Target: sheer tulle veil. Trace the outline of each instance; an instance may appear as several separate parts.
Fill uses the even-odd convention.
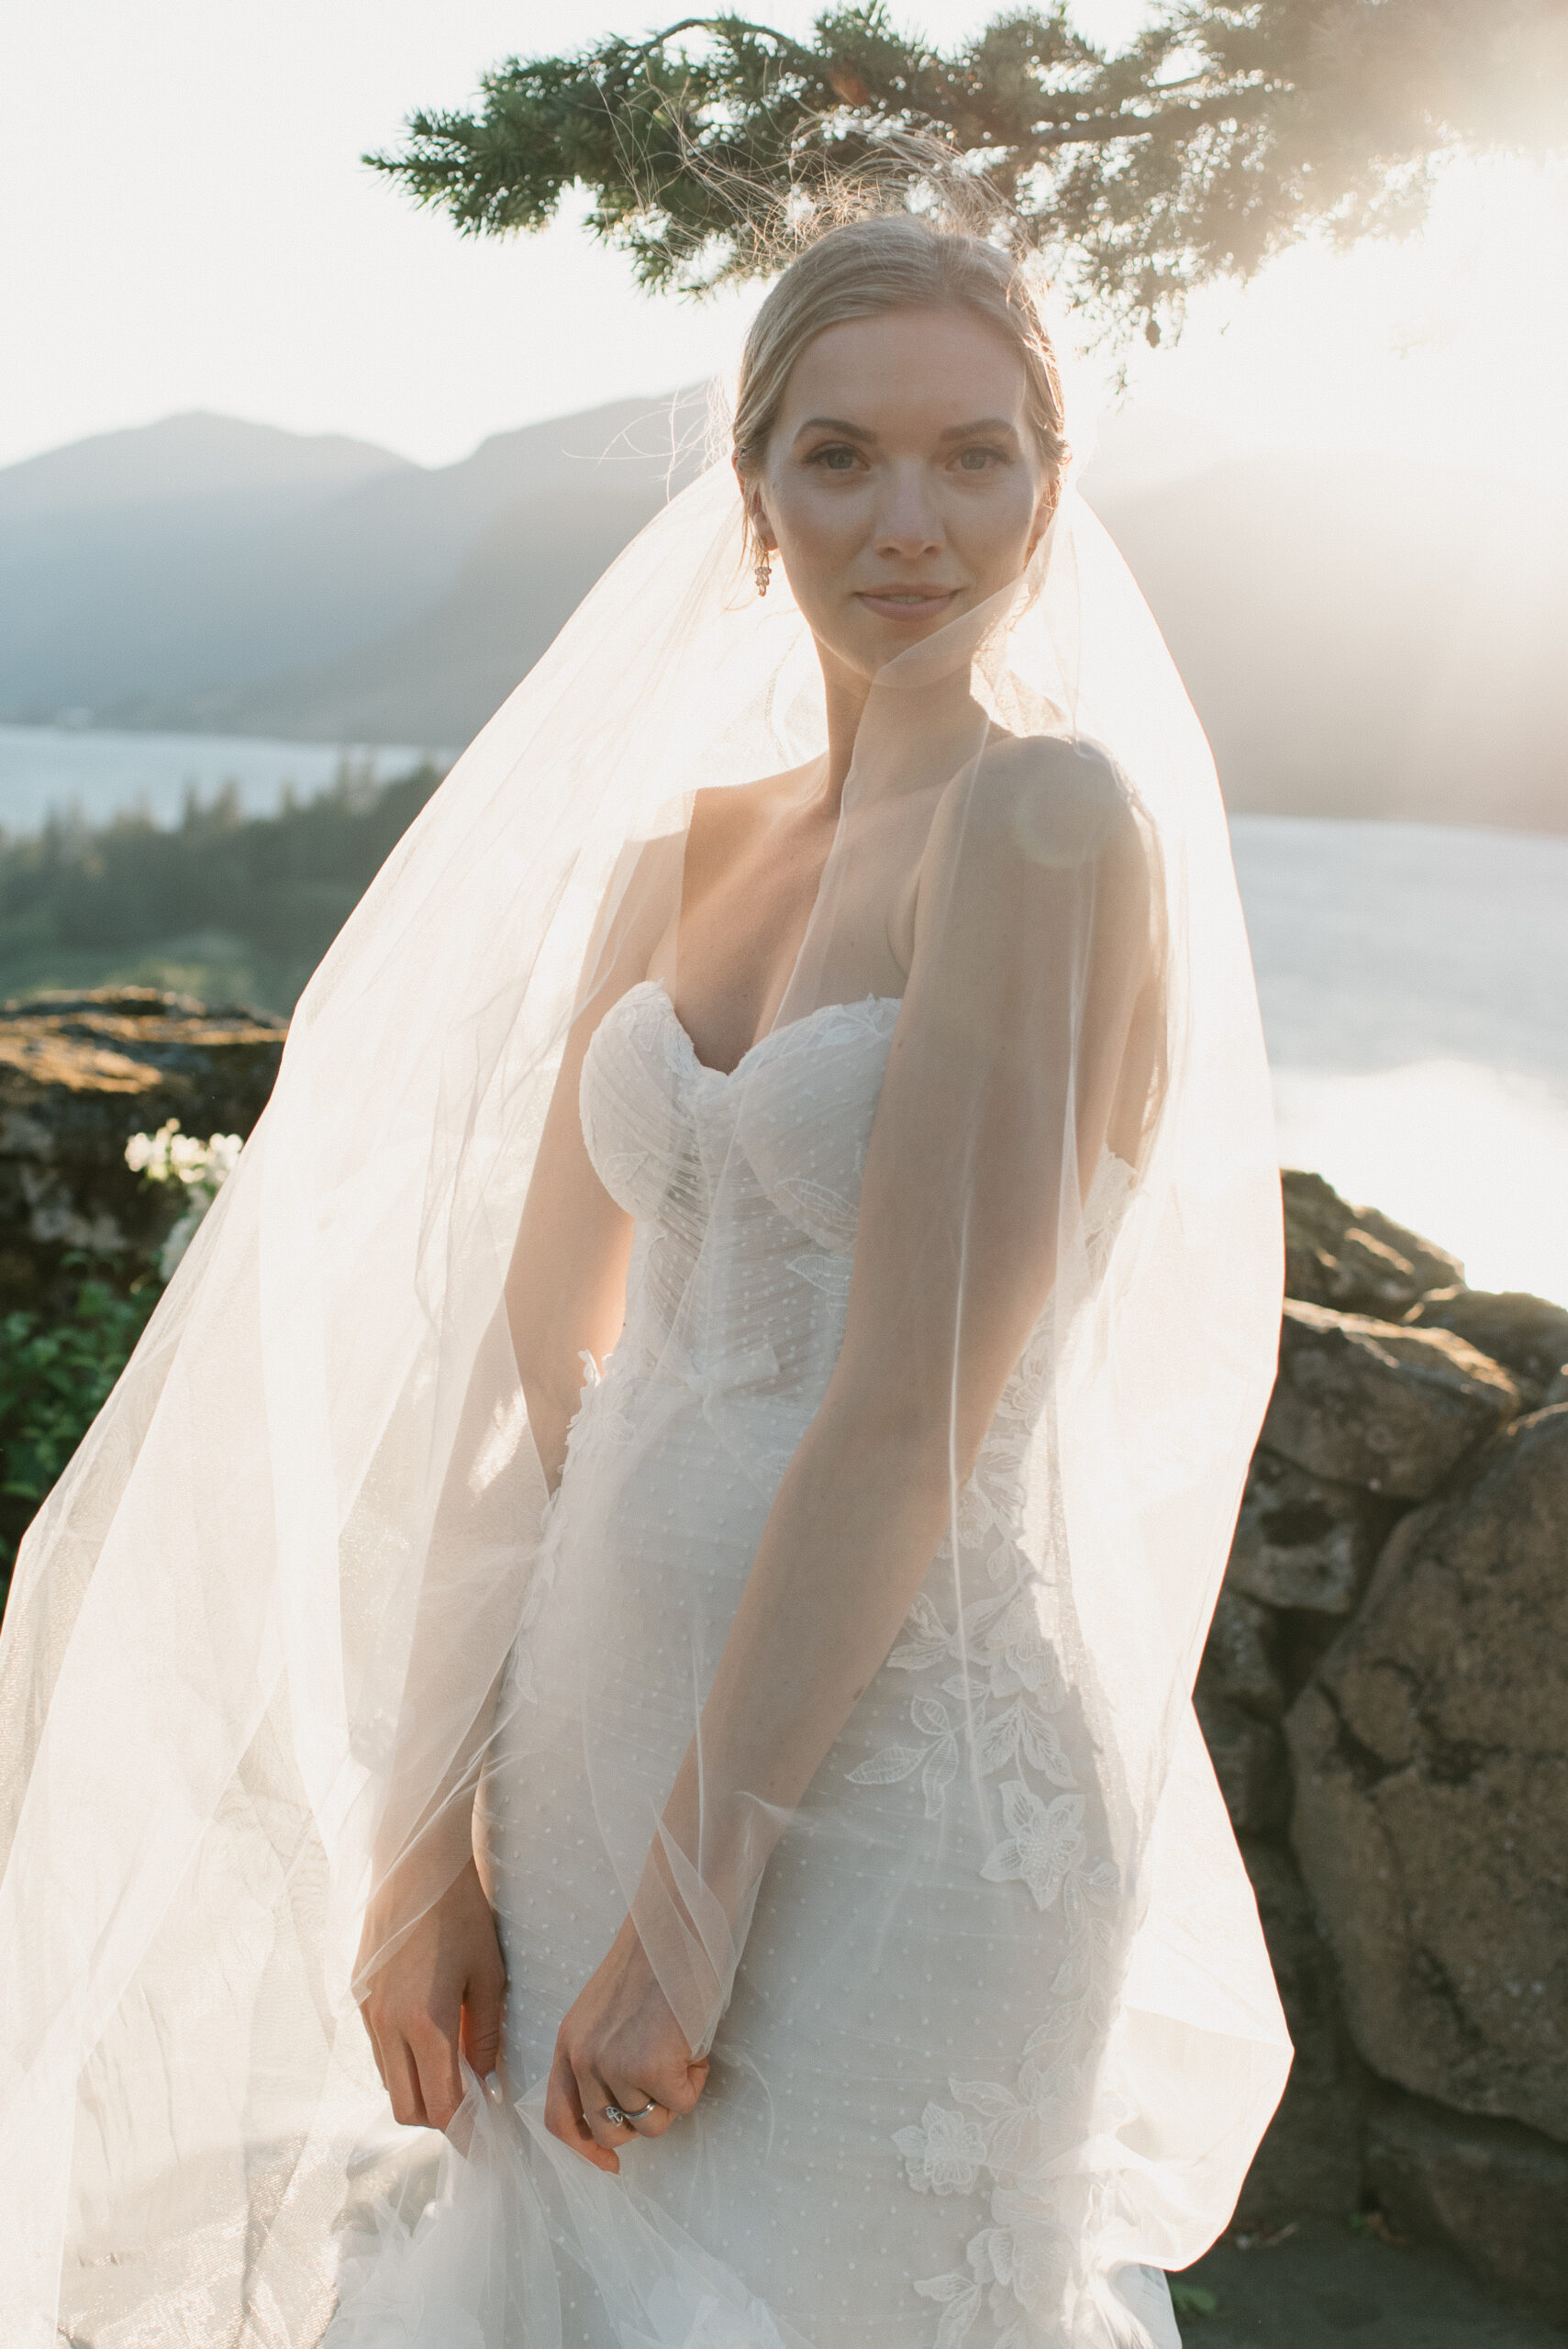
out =
[[[18,2349],[63,2341],[315,2343],[340,2287],[340,2215],[385,2111],[355,2006],[355,1984],[451,1879],[489,1745],[559,1656],[529,1656],[552,1534],[502,1300],[530,1169],[570,1023],[606,980],[603,941],[640,891],[668,886],[694,792],[800,766],[824,741],[820,674],[782,571],[764,601],[746,583],[734,476],[719,462],[674,497],[616,562],[453,770],[369,890],[299,1002],[273,1097],[113,1396],[25,1542],[0,1650],[0,1965],[6,1986],[0,2057],[0,2336]],[[1106,1922],[1084,1876],[1105,2009],[1054,2092],[1072,2129],[1038,2164],[1070,2227],[1092,2206],[1102,2267],[1183,2265],[1222,2225],[1282,2082],[1289,2054],[1252,1908],[1190,1709],[1190,1688],[1272,1372],[1281,1275],[1276,1162],[1258,1014],[1223,813],[1207,744],[1157,629],[1106,532],[1071,485],[1024,582],[884,671],[862,730],[835,848],[778,1030],[811,1021],[837,1003],[856,859],[875,853],[881,811],[926,771],[962,834],[1008,822],[1015,863],[1051,877],[1052,1003],[1035,1004],[1025,963],[1018,1019],[1040,1021],[1040,1118],[1094,1095],[1100,963],[1123,952],[1147,969],[1132,1141],[1084,1163],[1071,1107],[1024,1211],[1051,1234],[1051,1298],[1031,1333],[1011,1461],[1043,1629],[1069,1677],[1119,1892]],[[684,1750],[717,1657],[693,1646],[689,1708],[636,1753],[615,1732],[613,1636],[578,1714],[597,1819],[628,1904],[657,1823],[659,1755]],[[694,2044],[713,2037],[744,1948],[746,1918],[706,1903],[695,1851],[682,1904],[638,1922]],[[976,1503],[955,1474],[940,1636],[980,1639],[1001,1570],[972,1535]],[[777,1477],[766,1419],[735,1379],[712,1386],[711,1414],[741,1474]],[[668,1324],[684,1380],[707,1376],[690,1329],[730,1274],[706,1259]],[[627,2195],[582,2223],[637,2225],[648,2274],[674,2273],[683,2253]],[[958,885],[936,914],[932,969],[959,968],[975,916]],[[966,1233],[988,1212],[982,1153],[954,1151]],[[979,1081],[956,1077],[947,1113],[956,1138],[985,1113]],[[995,1813],[996,1787],[963,1766],[953,1795]],[[997,787],[996,743],[1021,766]],[[551,2338],[541,2301],[528,2349]]]

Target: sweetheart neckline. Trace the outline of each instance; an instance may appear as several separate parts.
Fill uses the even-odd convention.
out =
[[[874,1006],[901,1005],[903,997],[870,993],[855,1001],[822,1004],[783,1027],[771,1029],[756,1039],[729,1071],[717,1069],[702,1060],[689,1031],[675,1008],[666,983],[662,979],[646,979],[627,991],[625,1000],[646,988],[664,1004],[672,1025],[696,1074],[717,1084],[730,1083],[768,1043],[832,1011],[853,1011]]]

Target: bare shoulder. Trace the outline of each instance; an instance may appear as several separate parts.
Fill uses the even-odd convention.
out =
[[[1016,737],[1000,733],[985,749],[975,766],[949,785],[933,830],[932,846],[939,859],[993,868],[1001,863],[1075,867],[1142,857],[1142,831],[1136,796],[1124,773],[1102,746],[1084,736]]]

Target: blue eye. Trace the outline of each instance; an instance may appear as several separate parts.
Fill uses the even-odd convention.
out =
[[[963,450],[959,460],[961,468],[973,472],[990,469],[993,465],[1001,462],[1000,452],[995,450],[982,447],[973,447]]]
[[[836,445],[824,448],[817,452],[816,461],[826,469],[842,472],[853,469],[856,462],[856,452],[847,446]]]

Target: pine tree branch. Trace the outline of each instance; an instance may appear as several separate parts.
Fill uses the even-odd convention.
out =
[[[1073,29],[1065,2],[1014,10],[949,55],[896,31],[881,0],[822,14],[808,42],[738,15],[687,16],[639,42],[608,36],[573,56],[507,61],[485,76],[474,112],[415,114],[402,151],[365,160],[474,235],[545,227],[571,187],[589,192],[591,228],[627,250],[643,284],[695,291],[775,271],[788,247],[787,222],[846,183],[873,182],[884,201],[907,199],[932,173],[985,178],[1017,241],[1044,250],[1072,294],[1110,339],[1178,326],[1187,293],[1216,277],[1246,278],[1274,252],[1317,230],[1345,239],[1407,232],[1421,219],[1437,171],[1456,152],[1560,153],[1568,143],[1568,0],[1162,0],[1154,19],[1122,53],[1108,55]]]

